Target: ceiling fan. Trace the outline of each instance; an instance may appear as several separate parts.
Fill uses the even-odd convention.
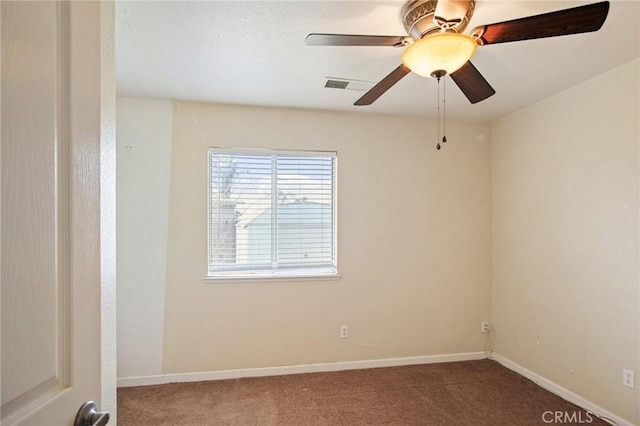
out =
[[[493,96],[496,92],[470,61],[478,46],[590,32],[600,30],[607,16],[610,5],[607,1],[476,27],[468,35],[462,34],[474,13],[476,0],[408,0],[401,8],[402,23],[409,36],[329,34],[312,33],[306,37],[305,44],[311,46],[380,46],[403,47],[402,64],[395,69],[355,102],[355,106],[370,105],[411,71],[425,77],[440,78],[448,74],[472,104]]]

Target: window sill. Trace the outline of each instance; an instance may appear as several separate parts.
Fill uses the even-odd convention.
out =
[[[329,281],[340,280],[342,276],[339,272],[335,274],[299,275],[278,275],[274,274],[264,275],[240,275],[218,276],[203,276],[203,283],[218,283],[241,282],[271,282],[275,281],[282,282],[297,281],[295,282],[306,281]]]

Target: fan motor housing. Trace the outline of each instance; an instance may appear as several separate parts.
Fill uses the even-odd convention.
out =
[[[401,10],[401,19],[407,34],[415,40],[418,40],[429,34],[442,30],[434,21],[434,16],[437,4],[437,0],[408,0],[403,6]],[[475,6],[475,0],[470,0],[467,12],[461,22],[447,29],[462,33],[467,26],[473,14]]]

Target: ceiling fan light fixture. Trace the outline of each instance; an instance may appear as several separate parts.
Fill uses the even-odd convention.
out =
[[[402,63],[413,72],[424,77],[440,77],[444,75],[443,71],[447,74],[451,74],[460,68],[472,57],[476,50],[477,46],[475,39],[469,36],[452,32],[445,32],[427,36],[411,45],[405,50],[402,56]]]

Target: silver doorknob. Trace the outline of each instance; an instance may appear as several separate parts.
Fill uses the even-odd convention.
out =
[[[93,401],[85,401],[82,405],[77,414],[74,422],[74,426],[103,426],[107,424],[109,420],[109,412],[98,412],[96,403]]]

